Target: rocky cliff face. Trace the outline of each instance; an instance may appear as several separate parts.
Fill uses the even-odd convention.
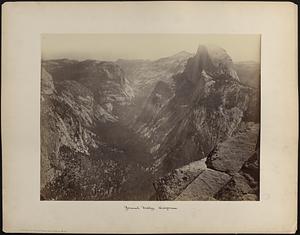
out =
[[[224,54],[224,50],[200,46],[196,55],[188,60],[185,70],[182,73],[175,76],[176,85],[174,97],[168,101],[152,119],[139,128],[139,133],[146,138],[151,139],[153,145],[155,149],[156,166],[156,170],[160,170],[164,173],[188,163],[205,157],[212,151],[216,144],[231,136],[245,117],[245,113],[251,108],[251,96],[255,91],[251,88],[240,83],[236,73],[233,69],[233,64],[229,56]]]
[[[42,65],[52,76],[55,84],[59,84],[65,81],[71,81],[82,85],[92,93],[96,103],[100,106],[99,112],[107,113],[117,120],[121,115],[120,110],[124,106],[128,106],[134,97],[133,91],[129,81],[125,77],[123,70],[119,66],[112,62],[107,62],[92,60],[88,60],[80,62],[76,61],[62,59],[64,60],[56,60],[44,61]]]
[[[173,98],[174,92],[172,88],[168,83],[161,81],[159,81],[147,99],[143,107],[142,106],[142,111],[136,121],[135,125],[136,127],[143,124],[151,121],[167,103],[172,96]]]
[[[120,108],[125,106],[129,103],[133,96],[132,90],[124,76],[123,72],[116,64],[91,61],[77,62],[65,60],[61,61],[47,61],[43,63],[41,74],[41,199],[50,200],[96,200],[112,198],[122,193],[125,197],[128,193],[123,188],[124,183],[136,175],[143,172],[143,161],[138,162],[132,159],[126,159],[127,153],[119,146],[115,146],[112,142],[107,142],[104,135],[98,127],[100,125],[111,125],[120,121],[121,117]],[[53,77],[45,68],[51,71],[54,75]],[[70,65],[72,69],[68,70]]]
[[[94,102],[92,94],[84,87],[74,81],[64,81],[61,85],[66,88],[61,90],[55,88],[52,77],[43,67],[42,69],[42,79],[41,102],[41,170],[41,188],[43,188],[62,173],[66,166],[66,162],[61,159],[63,149],[67,149],[71,151],[85,155],[89,155],[89,149],[93,147],[98,147],[94,137],[96,135],[89,130],[94,118]]]

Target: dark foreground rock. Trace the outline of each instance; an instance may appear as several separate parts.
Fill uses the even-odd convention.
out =
[[[156,198],[159,200],[244,200],[259,200],[259,150],[257,142],[259,139],[259,125],[254,123],[248,123],[241,126],[240,130],[233,136],[218,145],[212,153],[206,158],[188,165],[172,171],[172,173],[160,178],[154,185],[156,192]],[[191,174],[188,166],[199,166],[193,167],[194,171]]]
[[[217,146],[213,152],[207,159],[207,166],[215,170],[223,172],[230,173],[238,172],[246,161],[254,154],[259,130],[259,124],[252,123],[248,123],[247,130],[234,136],[229,138],[225,141],[221,143]]]
[[[259,174],[260,176],[259,169],[259,148],[257,144],[256,152],[244,163],[244,164],[240,171],[234,175],[227,185],[220,190],[214,197],[218,200],[230,201],[251,200],[259,200]]]
[[[230,180],[230,176],[228,174],[221,172],[216,171],[209,169],[207,169],[196,178],[176,199],[177,200],[211,200],[213,197],[219,190],[221,188]]]
[[[156,192],[156,199],[159,200],[175,200],[178,195],[200,174],[207,169],[205,162],[206,158],[201,160],[197,161],[175,170],[171,172],[166,176],[158,180],[153,184]]]

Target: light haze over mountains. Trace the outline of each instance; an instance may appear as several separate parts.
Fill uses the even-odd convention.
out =
[[[260,62],[260,35],[237,35],[233,34],[229,35],[183,34],[42,34],[42,59],[58,59],[65,58],[79,60],[92,59],[110,61],[114,61],[118,59],[134,59],[155,60],[164,57],[169,57],[181,51],[192,53],[196,53],[199,44],[211,45],[217,45],[225,49],[234,62],[243,61],[251,61]]]

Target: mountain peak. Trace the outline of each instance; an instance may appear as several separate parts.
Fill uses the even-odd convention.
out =
[[[207,55],[213,60],[218,60],[227,59],[231,61],[232,61],[231,57],[228,54],[224,48],[223,50],[223,48],[213,44],[207,44],[203,45],[199,45],[197,51],[197,55]]]
[[[233,79],[238,80],[239,80],[238,76],[235,70],[234,71],[234,67],[232,59],[228,54],[225,49],[213,44],[207,44],[205,45],[199,45],[195,58],[196,58],[198,65],[199,63],[203,70],[204,69],[208,71],[220,73],[224,73],[230,75]]]

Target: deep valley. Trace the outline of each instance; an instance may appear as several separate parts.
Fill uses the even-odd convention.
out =
[[[88,60],[80,61],[65,59],[43,60],[41,64],[41,200],[259,200],[260,86],[260,64],[251,61],[234,63],[223,47],[200,45],[195,54],[182,51],[174,55],[156,60],[124,60],[108,61]]]

